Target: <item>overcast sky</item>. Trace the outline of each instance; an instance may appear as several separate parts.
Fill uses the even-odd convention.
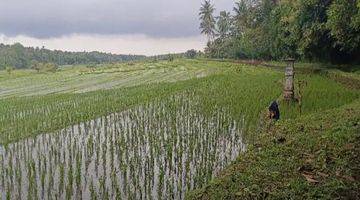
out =
[[[200,35],[198,13],[202,1],[198,0],[0,0],[0,43],[10,43],[19,42],[26,46],[44,46],[50,49],[58,49],[76,51],[93,51],[93,50],[116,53],[154,55],[154,54],[182,52],[192,48],[202,50],[207,40]],[[217,14],[222,10],[231,11],[235,0],[211,0],[215,5]]]

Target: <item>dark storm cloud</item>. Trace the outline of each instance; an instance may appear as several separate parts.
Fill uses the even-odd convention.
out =
[[[95,34],[144,34],[153,37],[183,37],[199,35],[198,25],[199,23],[197,14],[202,1],[196,0],[0,0],[0,33],[10,36],[23,35],[39,38],[57,37],[76,33]],[[216,13],[224,9],[231,10],[234,0],[213,0],[217,8]]]

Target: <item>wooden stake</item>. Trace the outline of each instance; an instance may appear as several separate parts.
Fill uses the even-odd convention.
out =
[[[290,58],[285,60],[287,62],[287,66],[285,70],[285,78],[284,93],[284,97],[285,101],[290,101],[294,100],[294,65],[295,59]]]

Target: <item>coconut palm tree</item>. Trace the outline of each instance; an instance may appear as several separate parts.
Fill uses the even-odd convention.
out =
[[[247,24],[248,8],[246,2],[243,0],[240,1],[235,3],[236,5],[233,9],[235,13],[234,20],[236,28],[238,33],[243,33]]]
[[[214,6],[211,4],[210,0],[205,0],[200,9],[199,15],[201,20],[200,25],[201,33],[206,35],[208,37],[208,41],[210,41],[214,38],[215,32],[215,20],[213,16],[213,14],[215,10]]]
[[[225,11],[221,11],[219,16],[217,18],[216,16],[217,22],[217,30],[218,34],[222,40],[223,39],[226,38],[226,37],[230,31],[231,27],[231,19],[230,12]]]

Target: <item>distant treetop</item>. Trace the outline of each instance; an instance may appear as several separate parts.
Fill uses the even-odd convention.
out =
[[[119,54],[103,53],[95,51],[91,52],[72,52],[57,50],[48,50],[43,47],[41,48],[25,47],[19,43],[14,43],[16,44],[10,45],[0,44],[0,69],[4,69],[8,66],[13,66],[18,69],[24,69],[33,67],[35,63],[53,63],[57,65],[89,64],[95,64],[116,62],[127,61],[139,60],[147,58],[146,56],[138,55],[123,55]]]

